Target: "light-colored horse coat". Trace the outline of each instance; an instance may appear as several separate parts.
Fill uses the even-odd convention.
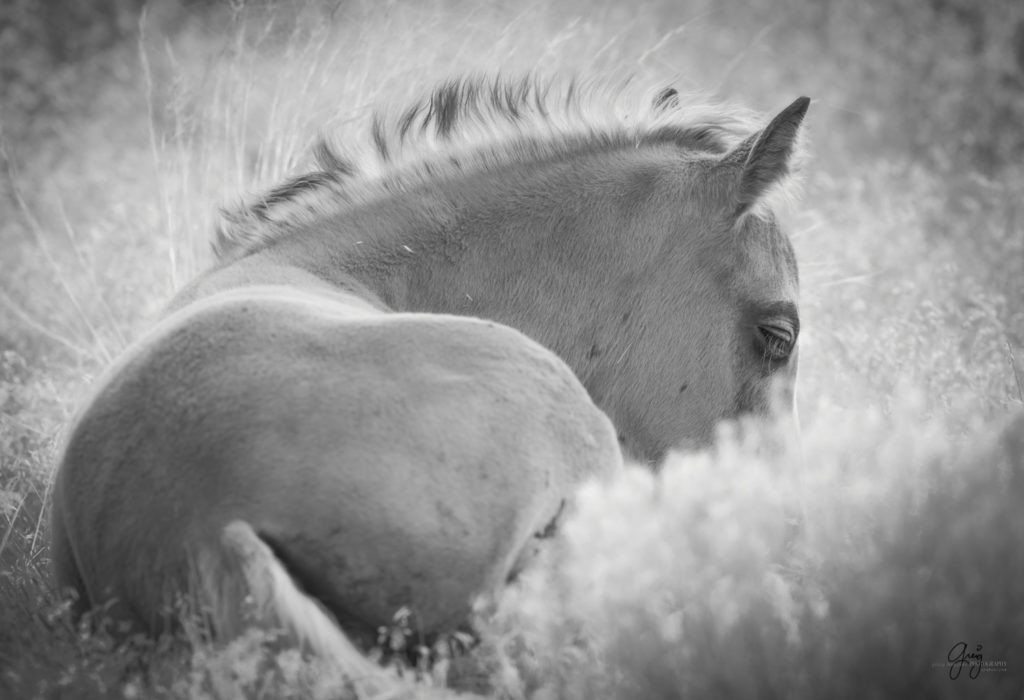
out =
[[[68,552],[56,540],[54,554],[61,580],[74,582],[92,603],[116,597],[115,613],[154,625],[168,592],[186,589],[190,555],[218,550],[221,530],[233,520],[246,521],[288,562],[288,568],[354,632],[369,636],[401,606],[411,607],[426,630],[450,630],[464,620],[470,598],[504,584],[531,537],[548,529],[576,484],[588,476],[615,469],[620,459],[613,427],[561,360],[517,331],[491,322],[445,315],[385,313],[356,296],[272,285],[217,293],[185,308],[162,323],[113,368],[75,427],[54,496],[56,531],[76,540]]]
[[[164,321],[131,349],[101,380],[70,434],[54,488],[52,550],[58,584],[76,589],[85,608],[114,599],[113,613],[155,630],[168,595],[197,585],[218,626],[230,635],[245,591],[259,588],[270,613],[328,653],[347,643],[318,611],[323,606],[363,643],[403,605],[412,609],[426,634],[450,630],[465,619],[472,597],[503,586],[556,521],[579,482],[620,468],[620,450],[655,463],[672,446],[707,442],[717,421],[746,412],[768,412],[773,380],[791,392],[796,370],[797,280],[792,250],[763,199],[786,176],[807,99],[798,100],[760,131],[741,133],[731,120],[682,122],[670,91],[651,106],[654,122],[623,131],[557,131],[538,83],[497,83],[489,88],[470,82],[447,85],[399,117],[391,136],[375,121],[374,136],[383,176],[360,181],[352,164],[324,149],[319,172],[291,181],[235,216],[221,240],[222,261],[179,293]],[[481,146],[408,168],[394,155],[416,124],[446,144],[465,126],[503,118],[522,134],[528,113],[549,131],[490,150]]]

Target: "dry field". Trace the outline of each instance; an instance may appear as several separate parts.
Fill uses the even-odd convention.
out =
[[[345,697],[345,685],[294,652],[274,652],[259,634],[223,649],[165,650],[139,641],[125,646],[75,627],[49,587],[45,501],[62,432],[89,383],[151,320],[162,303],[209,260],[208,237],[221,207],[301,167],[319,131],[349,143],[367,142],[367,117],[376,105],[400,104],[440,79],[467,72],[577,74],[700,91],[770,113],[805,93],[813,98],[803,200],[787,215],[802,273],[801,451],[764,452],[755,428],[731,426],[711,453],[672,457],[660,477],[633,469],[612,487],[587,489],[555,552],[477,622],[484,642],[470,656],[479,687],[498,697],[1022,698],[1024,689],[1024,299],[1024,5],[1013,0],[866,0],[736,0],[513,2],[262,2],[155,2],[143,13],[141,0],[13,0],[0,7],[0,422],[0,698]],[[446,697],[440,674],[405,671],[410,697]]]

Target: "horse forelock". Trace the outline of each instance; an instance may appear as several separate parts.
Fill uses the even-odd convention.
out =
[[[477,170],[492,171],[518,164],[632,146],[666,143],[687,150],[718,155],[730,150],[755,131],[761,122],[755,112],[710,100],[703,95],[682,93],[673,88],[637,92],[627,80],[617,84],[577,79],[562,81],[529,75],[517,79],[473,77],[445,81],[424,97],[400,109],[375,113],[371,119],[369,144],[341,149],[323,138],[314,150],[315,170],[297,176],[242,205],[224,212],[223,222],[215,234],[214,250],[220,261],[243,256],[319,219],[404,189]]]

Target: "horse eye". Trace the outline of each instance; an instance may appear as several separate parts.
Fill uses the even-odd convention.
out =
[[[769,359],[779,361],[787,359],[792,354],[796,339],[793,330],[785,326],[777,325],[762,325],[757,327],[757,334],[761,350]]]

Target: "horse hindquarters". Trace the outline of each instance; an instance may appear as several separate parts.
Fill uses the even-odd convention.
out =
[[[562,361],[512,329],[471,319],[413,314],[361,314],[313,294],[294,291],[287,295],[238,293],[209,300],[166,321],[112,369],[70,435],[54,491],[67,495],[55,503],[55,549],[61,551],[57,575],[99,605],[116,598],[118,615],[156,633],[170,595],[188,590],[193,556],[210,571],[201,582],[219,596],[222,629],[238,629],[239,618],[230,619],[231,602],[246,595],[237,561],[263,562],[257,580],[283,581],[281,568],[337,617],[350,637],[365,643],[402,606],[413,608],[427,633],[442,633],[465,621],[473,597],[503,584],[532,536],[545,529],[579,480],[621,464],[613,428]],[[246,522],[252,537],[229,526],[233,520]],[[294,614],[299,620],[316,618],[312,606]]]

